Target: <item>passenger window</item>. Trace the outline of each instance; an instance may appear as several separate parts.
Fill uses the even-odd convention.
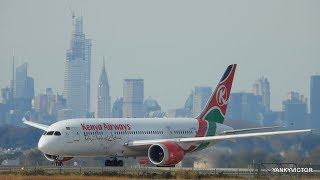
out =
[[[55,131],[54,134],[56,136],[60,136],[62,134],[58,131]]]
[[[53,135],[54,131],[51,131],[47,132],[46,136],[47,135]]]

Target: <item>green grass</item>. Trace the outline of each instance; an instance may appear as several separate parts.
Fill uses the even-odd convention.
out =
[[[0,171],[0,179],[7,179],[3,177],[49,177],[51,178],[56,177],[62,177],[73,178],[77,177],[81,179],[100,179],[97,177],[106,177],[130,179],[148,179],[152,178],[159,179],[209,179],[213,178],[232,179],[243,179],[244,177],[218,174],[216,175],[207,175],[201,174],[197,171],[178,170],[166,171],[159,171],[155,172],[142,170],[128,171],[125,170],[121,171],[107,171],[103,170],[99,171],[81,171],[73,172],[54,170],[56,171],[49,171],[39,168],[35,169],[26,170],[8,171]]]

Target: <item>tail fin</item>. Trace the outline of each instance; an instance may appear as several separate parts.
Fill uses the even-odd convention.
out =
[[[227,109],[228,101],[230,94],[232,86],[234,76],[237,64],[233,64],[228,66],[221,79],[215,90],[212,94],[205,107],[198,117],[196,118],[206,120],[209,122],[223,123],[225,118],[225,114]]]

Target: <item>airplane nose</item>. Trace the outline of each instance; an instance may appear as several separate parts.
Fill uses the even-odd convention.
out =
[[[46,153],[48,150],[48,142],[42,137],[41,137],[38,143],[38,148],[41,152]]]

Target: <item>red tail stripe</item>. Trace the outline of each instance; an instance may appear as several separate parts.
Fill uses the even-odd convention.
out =
[[[225,115],[227,107],[227,104],[219,105],[217,101],[217,90],[218,90],[220,86],[225,86],[225,88],[227,92],[225,92],[226,94],[225,100],[228,100],[229,98],[235,71],[237,65],[235,64],[230,66],[232,66],[232,68],[230,72],[227,77],[218,84],[215,90],[212,94],[209,101],[206,106],[205,108],[197,118],[198,119],[203,119],[203,118],[207,112],[208,111],[213,107],[216,106],[220,108],[220,109],[224,116]]]

